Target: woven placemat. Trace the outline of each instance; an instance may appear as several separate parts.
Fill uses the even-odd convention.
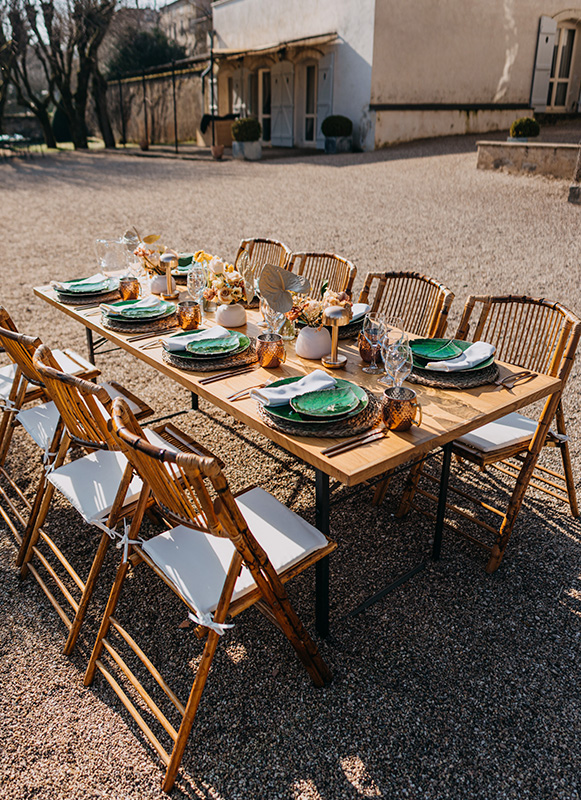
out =
[[[349,418],[329,423],[325,426],[311,426],[303,425],[299,422],[294,422],[270,415],[261,402],[257,402],[257,410],[262,421],[271,428],[287,434],[306,437],[329,438],[340,438],[359,434],[374,427],[378,420],[381,410],[381,400],[365,389],[369,399],[368,405],[358,414]]]
[[[494,363],[491,365],[481,370],[461,372],[444,372],[424,370],[420,371],[413,371],[406,381],[412,383],[436,388],[447,389],[468,389],[495,382],[499,374],[498,366]]]
[[[101,320],[103,327],[117,332],[128,333],[157,332],[162,332],[170,328],[175,328],[177,320],[176,315],[177,314],[173,313],[168,316],[157,320],[151,320],[123,322],[116,320],[112,320],[102,313]]]
[[[64,294],[55,289],[58,301],[64,304],[79,306],[111,301],[120,299],[120,292],[116,290],[109,292],[98,294],[81,294],[75,297],[74,297],[69,294]]]
[[[232,367],[237,367],[256,363],[258,360],[256,353],[256,339],[250,337],[250,345],[247,350],[238,354],[214,359],[198,359],[187,357],[182,357],[174,353],[169,352],[164,349],[162,353],[162,357],[165,362],[180,369],[187,371],[202,372],[220,371]]]

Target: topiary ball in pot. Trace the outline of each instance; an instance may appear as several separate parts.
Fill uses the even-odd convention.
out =
[[[325,137],[325,152],[331,154],[341,152],[350,152],[352,145],[352,135],[353,125],[350,119],[341,115],[332,115],[325,118],[320,129]]]
[[[524,139],[537,137],[540,132],[540,125],[534,118],[528,117],[524,117],[518,119],[513,122],[510,128],[510,137],[516,139]]]
[[[258,160],[261,156],[261,151],[260,138],[262,133],[262,129],[258,119],[251,117],[237,119],[232,125],[233,147],[233,156],[237,158],[244,158],[248,160]]]

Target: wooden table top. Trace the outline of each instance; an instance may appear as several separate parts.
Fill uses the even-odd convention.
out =
[[[139,345],[152,344],[153,339],[131,343],[126,340],[134,334],[117,333],[102,327],[99,309],[77,310],[58,301],[53,290],[46,286],[34,288],[35,295],[102,336],[189,390],[204,398],[316,468],[350,487],[424,454],[470,431],[560,390],[561,379],[540,375],[509,390],[493,385],[487,385],[467,390],[442,390],[413,384],[422,407],[423,419],[421,427],[414,426],[407,432],[391,432],[384,438],[330,459],[321,454],[321,450],[340,441],[339,439],[292,436],[272,429],[259,418],[255,400],[227,401],[227,396],[237,391],[269,380],[304,375],[317,368],[324,369],[321,362],[298,358],[293,343],[286,343],[287,362],[276,370],[266,370],[260,367],[252,372],[204,386],[199,384],[199,380],[212,374],[182,371],[162,361],[162,345],[143,350]],[[346,368],[342,370],[326,370],[337,377],[344,378],[364,387],[379,397],[382,390],[375,377],[362,372],[362,364],[355,340],[339,341],[339,351],[348,357]],[[237,329],[253,337],[264,331],[256,325],[260,318],[259,312],[250,310],[246,327]],[[501,377],[521,369],[500,363]],[[209,316],[206,325],[215,325],[214,320]]]

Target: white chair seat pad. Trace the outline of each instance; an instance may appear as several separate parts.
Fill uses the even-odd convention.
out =
[[[72,350],[67,349],[66,351],[54,350],[52,352],[62,371],[73,375],[77,375],[82,372],[96,369],[95,366]],[[0,398],[5,399],[9,397],[17,367],[15,363],[12,363],[0,368]],[[36,387],[31,384],[28,389],[33,389]]]
[[[18,421],[37,444],[44,450],[53,439],[59,419],[59,412],[52,401],[44,404],[28,408],[19,412],[16,417]],[[112,399],[116,397],[123,397],[135,415],[140,411],[139,406],[117,389],[107,383],[103,383],[102,385]],[[158,437],[160,446],[167,446],[167,442]]]
[[[16,418],[37,445],[39,445],[44,451],[48,447],[53,439],[60,417],[58,410],[54,403],[51,401],[46,403],[28,408],[19,412]]]
[[[461,437],[457,441],[484,453],[488,453],[514,445],[523,444],[531,440],[537,427],[536,422],[516,412],[512,412],[498,420],[487,424]]]
[[[187,603],[199,614],[205,614],[215,610],[219,599],[234,550],[234,546],[229,539],[216,537],[181,525],[152,538],[143,544],[143,549],[160,569]],[[328,544],[326,537],[318,530],[289,509],[264,490],[256,487],[235,499],[252,533],[268,555],[275,570],[280,573]],[[236,583],[232,600],[236,600],[255,588],[255,583],[248,569],[244,566]]]
[[[64,465],[50,473],[49,480],[69,501],[86,521],[106,519],[113,505],[127,462],[126,458],[121,452],[99,450]],[[128,489],[124,503],[125,506],[137,500],[142,487],[141,479],[134,475]],[[147,428],[144,432],[151,443],[166,449],[172,449],[164,439]]]
[[[5,400],[9,397],[17,367],[15,363],[11,363],[0,368],[0,398]]]

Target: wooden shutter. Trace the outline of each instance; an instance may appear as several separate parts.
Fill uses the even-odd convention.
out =
[[[540,20],[534,71],[531,90],[530,105],[536,111],[544,111],[546,108],[550,76],[557,25],[556,21],[550,17],[542,16]]]
[[[316,145],[318,149],[324,149],[324,137],[321,130],[321,126],[324,119],[332,113],[333,87],[333,69],[334,53],[329,53],[321,58],[318,63],[317,109],[316,126]]]
[[[272,97],[271,102],[271,144],[275,146],[293,147],[294,111],[294,68],[292,62],[282,61],[274,65],[271,70]]]

